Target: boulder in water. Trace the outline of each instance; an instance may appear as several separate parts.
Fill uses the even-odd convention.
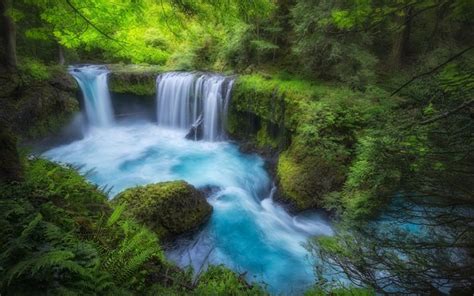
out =
[[[125,212],[129,213],[139,221],[143,223],[149,227],[162,237],[166,237],[185,233],[196,229],[209,219],[212,208],[205,199],[204,194],[185,181],[172,181],[147,185],[128,189],[119,194],[114,200],[119,204],[125,204],[126,208]]]

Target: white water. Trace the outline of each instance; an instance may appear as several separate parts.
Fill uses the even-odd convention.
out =
[[[160,126],[176,128],[183,130],[189,129],[202,113],[203,122],[202,126],[203,140],[212,141],[220,140],[224,139],[223,123],[225,120],[226,108],[232,86],[232,81],[223,76],[217,75],[175,72],[171,72],[160,75],[157,79],[157,119]]]
[[[216,187],[214,194],[208,199],[214,209],[210,221],[202,231],[192,238],[179,240],[168,254],[170,258],[181,266],[192,265],[197,271],[205,262],[217,264],[222,263],[239,272],[246,272],[247,279],[253,281],[265,281],[269,286],[270,291],[276,293],[298,293],[313,283],[314,277],[307,252],[301,244],[313,235],[331,235],[332,231],[326,219],[321,214],[315,213],[292,217],[282,208],[273,202],[271,193],[272,183],[264,168],[263,160],[255,155],[246,155],[239,152],[236,146],[226,142],[210,142],[185,140],[183,132],[163,128],[151,123],[136,123],[108,128],[92,128],[84,139],[47,151],[44,155],[52,160],[83,165],[82,171],[95,170],[88,177],[96,184],[112,186],[112,195],[132,186],[164,181],[183,179],[197,187]]]
[[[76,80],[81,88],[84,100],[86,115],[89,123],[93,126],[110,126],[114,123],[113,113],[107,81],[108,70],[103,66],[87,65],[89,66],[73,67],[69,67],[69,72]]]
[[[169,258],[181,266],[193,266],[196,272],[208,264],[224,264],[238,272],[245,273],[248,281],[265,282],[270,292],[277,294],[299,294],[314,283],[312,264],[305,249],[302,245],[309,237],[321,235],[332,235],[332,230],[323,214],[314,212],[292,217],[284,209],[273,202],[274,189],[260,157],[240,153],[237,146],[221,140],[224,135],[222,126],[233,81],[220,76],[179,73],[167,73],[158,78],[158,125],[146,122],[131,122],[105,126],[92,126],[83,139],[47,151],[44,155],[52,160],[80,165],[83,171],[94,170],[88,177],[92,182],[104,186],[112,186],[112,196],[129,187],[157,182],[182,179],[200,188],[211,188],[213,192],[208,199],[213,208],[213,214],[204,229],[191,238],[181,238],[168,251]],[[202,112],[203,117],[205,141],[193,141],[185,139],[186,130]],[[87,70],[77,73],[84,92],[93,92],[96,79],[87,80],[83,76],[98,77]],[[98,101],[110,98],[102,92],[103,97],[94,97]],[[101,112],[97,117],[105,116]]]

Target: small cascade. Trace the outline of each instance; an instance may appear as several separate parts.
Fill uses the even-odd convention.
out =
[[[108,87],[107,76],[109,72],[105,66],[90,65],[86,66],[75,67],[73,66],[69,67],[69,72],[77,81],[82,91],[84,98],[86,115],[90,125],[103,127],[112,125],[114,121],[113,115],[113,111]]]
[[[193,135],[200,135],[200,138],[209,141],[216,141],[224,138],[224,123],[226,119],[227,104],[230,97],[233,80],[221,75],[174,72],[170,72],[158,76],[157,81],[157,116],[159,125],[181,129],[193,129]],[[195,126],[197,122],[200,126]],[[202,130],[197,131],[198,127]]]

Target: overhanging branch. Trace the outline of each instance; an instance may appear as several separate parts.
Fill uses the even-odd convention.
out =
[[[77,14],[87,23],[91,26],[98,32],[105,37],[113,41],[120,43],[126,43],[126,42],[118,40],[112,37],[103,31],[99,28],[92,22],[80,12],[80,10],[75,7],[70,1],[71,0],[65,0],[65,1],[72,10]]]
[[[426,72],[420,74],[413,77],[393,92],[392,91],[391,96],[395,95],[396,94],[401,90],[410,84],[414,81],[424,76],[426,76],[432,74],[436,72],[457,58],[458,58],[470,50],[474,48],[474,46],[471,46],[467,48],[456,54],[441,64],[430,70]]]

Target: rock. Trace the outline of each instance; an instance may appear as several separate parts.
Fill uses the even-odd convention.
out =
[[[110,69],[109,80],[109,88],[111,92],[125,94],[131,94],[141,96],[156,96],[156,78],[162,71],[161,66],[132,65],[110,64],[106,66]]]
[[[344,179],[343,168],[327,161],[323,158],[318,156],[306,156],[299,159],[295,156],[295,152],[291,149],[280,154],[277,166],[277,183],[279,191],[274,199],[287,205],[288,210],[293,213],[297,213],[305,210],[324,207],[323,202],[326,195],[336,191],[343,186]],[[297,153],[296,155],[302,155]]]
[[[203,119],[202,114],[200,114],[196,121],[193,123],[189,131],[185,137],[186,139],[193,140],[198,141],[196,140],[201,140],[203,135],[202,128]]]
[[[21,79],[15,75],[11,75],[4,77],[0,76],[0,110],[0,118],[9,123],[8,126],[20,141],[27,139],[39,138],[57,131],[67,123],[75,112],[79,111],[79,105],[78,101],[75,97],[76,91],[76,84],[69,74],[62,68],[57,67],[50,70],[49,78],[44,80],[35,80],[34,83],[21,83]]]
[[[208,220],[212,212],[212,208],[207,202],[203,193],[184,181],[172,181],[131,188],[124,191],[115,198],[115,202],[126,206],[125,212],[129,213],[135,218],[149,227],[162,237],[172,236],[188,232],[196,229]]]

